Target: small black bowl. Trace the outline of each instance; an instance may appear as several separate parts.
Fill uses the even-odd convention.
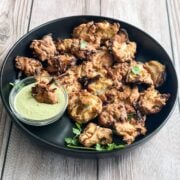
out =
[[[178,85],[176,73],[171,60],[168,55],[165,51],[160,44],[147,34],[141,30],[133,26],[121,21],[114,19],[105,17],[95,16],[73,16],[71,17],[66,17],[51,21],[40,26],[34,29],[22,37],[11,49],[7,55],[2,66],[0,78],[0,90],[2,99],[5,107],[10,116],[15,123],[28,134],[39,142],[39,143],[48,145],[50,147],[58,150],[64,154],[88,158],[97,157],[105,157],[123,153],[130,149],[135,148],[136,146],[145,142],[151,137],[157,133],[160,129],[167,121],[171,113],[176,101]],[[42,127],[35,127],[24,124],[17,119],[11,110],[9,104],[9,94],[11,89],[10,82],[14,82],[17,77],[17,71],[14,65],[14,60],[17,55],[22,56],[27,56],[31,57],[32,55],[29,49],[30,42],[34,39],[38,39],[47,34],[52,33],[53,38],[67,38],[71,36],[72,30],[74,27],[82,23],[85,23],[89,21],[93,21],[97,22],[105,20],[112,22],[116,22],[120,23],[122,28],[126,29],[129,34],[130,40],[137,42],[137,46],[138,46],[136,59],[143,62],[153,59],[158,61],[166,65],[167,71],[167,78],[164,84],[159,88],[160,92],[169,93],[171,94],[170,98],[165,107],[158,114],[152,115],[147,118],[146,125],[148,131],[146,135],[138,137],[134,143],[123,149],[106,152],[91,151],[87,150],[70,149],[65,146],[64,142],[64,138],[72,135],[72,128],[73,124],[66,114],[62,118],[62,119],[50,125]]]

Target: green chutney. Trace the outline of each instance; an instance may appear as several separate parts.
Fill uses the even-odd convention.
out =
[[[50,104],[42,103],[38,102],[32,95],[31,92],[31,88],[37,83],[33,83],[24,87],[19,91],[15,97],[14,106],[16,111],[23,117],[28,119],[35,120],[39,121],[46,120],[55,116],[56,115],[63,109],[66,104],[65,98],[64,94],[61,89],[57,87],[56,92],[56,94],[58,98],[58,103],[54,104]]]

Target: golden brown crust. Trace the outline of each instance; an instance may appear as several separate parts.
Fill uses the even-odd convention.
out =
[[[143,84],[152,85],[153,83],[153,81],[150,74],[148,72],[144,67],[144,64],[140,62],[135,62],[135,61],[131,63],[131,67],[129,69],[128,73],[126,77],[126,82],[129,83]]]
[[[96,52],[96,47],[92,44],[81,39],[74,39],[71,46],[71,53],[76,56],[76,57],[80,59],[84,59],[88,58],[88,56]]]
[[[112,51],[112,55],[113,54],[116,61],[121,63],[124,62],[128,62],[132,61],[135,57],[136,49],[136,43],[130,41],[123,37],[125,36],[121,34],[116,34],[112,39],[106,42],[106,46]]]
[[[104,145],[112,143],[112,130],[108,128],[103,128],[99,126],[94,123],[89,123],[85,128],[83,132],[80,134],[79,139],[80,143],[86,147],[90,147],[95,145],[98,144]]]
[[[101,77],[99,78],[95,81],[91,83],[88,84],[87,88],[91,93],[100,97],[100,98],[104,96],[105,92],[112,87],[113,83],[113,81],[112,80],[108,78],[103,78]]]
[[[72,33],[73,38],[83,39],[83,40],[93,44],[97,47],[101,46],[100,45],[100,39],[95,35],[97,27],[96,29],[96,27],[93,21],[83,24],[81,24],[73,29],[73,35]]]
[[[65,54],[61,55],[55,56],[54,57],[49,59],[48,61],[48,65],[47,70],[49,73],[56,74],[56,75],[64,73],[68,68],[76,64],[77,59],[72,55],[70,54]]]
[[[98,69],[111,67],[113,64],[113,58],[111,54],[106,50],[98,50],[97,52],[93,54],[88,57],[88,60],[92,62],[93,66]]]
[[[47,84],[44,82],[40,82],[38,83],[33,87],[32,88],[32,95],[37,101],[41,103],[54,104],[58,102],[58,100],[55,90],[56,92],[56,88],[52,88],[51,85],[52,84]]]
[[[114,123],[119,121],[122,122],[127,120],[127,114],[124,104],[120,102],[116,102],[118,103],[109,104],[103,107],[103,109],[99,117],[99,119],[98,123],[103,126],[107,127],[111,127],[115,124]]]
[[[62,39],[64,40],[61,39],[57,40],[55,44],[56,45],[56,49],[61,53],[70,53],[71,52],[72,42],[73,44],[73,39],[69,39],[71,38],[67,39]]]
[[[21,70],[26,76],[31,76],[36,75],[36,73],[41,71],[42,69],[42,65],[38,60],[31,58],[21,56],[17,56],[15,60],[16,61],[16,65],[15,63],[17,69]]]
[[[57,85],[61,85],[59,86],[63,85],[66,90],[68,94],[69,95],[76,92],[79,92],[81,89],[82,88],[80,83],[79,83],[75,74],[73,71],[70,70],[68,71],[67,72],[63,74],[58,76],[55,78]]]
[[[72,95],[69,101],[68,108],[68,112],[72,119],[75,121],[79,123],[86,123],[98,116],[101,113],[102,109],[102,103],[101,99],[94,95],[86,91],[82,91],[77,93],[72,94]]]
[[[35,73],[35,78],[37,82],[43,82],[47,84],[54,78],[47,72],[47,71],[43,69],[43,71],[42,69],[39,73],[38,71],[36,75]]]
[[[155,87],[152,87],[154,86],[150,87],[146,90],[141,93],[138,104],[141,111],[145,114],[151,114],[158,113],[162,108],[162,107],[166,105],[166,103],[170,96],[170,94],[163,94],[159,93],[159,91],[153,88]]]
[[[165,66],[158,62],[159,61],[152,60],[147,62],[146,62],[144,66],[144,67],[149,73],[150,74],[153,81],[155,87],[159,87],[160,86],[164,83],[166,75],[165,70],[166,70]]]
[[[106,41],[106,40],[110,39],[116,34],[117,34],[120,28],[120,27],[119,23],[112,23],[112,24],[106,21],[102,21],[104,22],[95,23],[96,29],[96,33],[95,33],[97,37],[100,37],[101,41],[101,43]]]
[[[123,141],[127,142],[127,144],[131,144],[135,139],[138,135],[141,135],[139,134],[145,135],[146,131],[147,131],[145,127],[144,128],[144,123],[142,122],[138,122],[138,120],[132,119],[131,121],[121,122],[116,122],[114,128],[115,126],[115,130],[117,134],[123,138]]]
[[[34,56],[35,55],[42,61],[48,60],[50,58],[54,56],[55,56],[56,52],[56,48],[52,38],[51,34],[50,34],[43,36],[43,38],[39,40],[33,40],[30,46],[31,49],[33,49]]]

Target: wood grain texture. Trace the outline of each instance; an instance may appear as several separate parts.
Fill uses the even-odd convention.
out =
[[[178,107],[176,105],[176,109],[167,123],[159,133],[148,142],[135,150],[119,157],[106,160],[99,160],[99,171],[98,175],[100,180],[106,179],[113,180],[119,179],[132,180],[157,180],[161,179],[166,180],[172,179],[175,180],[180,179],[180,156],[179,152],[180,148],[180,141],[179,137],[180,133],[179,128],[180,130],[180,115]],[[158,41],[159,41],[169,54],[172,58],[172,53],[168,23],[168,16],[167,12],[166,1],[162,0],[157,1],[155,0],[143,1],[135,0],[129,4],[129,1],[123,0],[116,1],[108,0],[101,0],[101,11],[102,15],[109,16],[121,19],[134,25],[146,31]]]
[[[1,0],[0,3],[0,67],[2,63],[6,54],[9,49],[18,38],[24,34],[27,30],[31,6],[31,1],[25,0],[24,1],[18,0]],[[11,122],[4,108],[3,107],[1,100],[0,101],[0,176],[1,178],[2,168],[3,168],[4,160],[6,152],[6,148],[8,143],[8,139],[11,125]]]
[[[50,1],[46,0],[43,1],[39,0],[35,0],[33,8],[31,21],[30,28],[36,27],[38,25],[51,20],[62,17],[77,15],[83,15],[81,14],[88,15],[99,15],[100,13],[100,5],[99,0],[54,0]]]
[[[48,150],[46,150],[36,144],[34,144],[22,133],[13,125],[8,148],[6,161],[4,170],[3,179],[32,180],[30,179],[37,180],[62,179],[71,180],[73,179],[78,180],[85,179],[89,180],[93,180],[97,178],[97,160],[91,160],[77,159],[65,157],[59,154],[54,153]],[[45,0],[37,0],[33,2],[33,7],[31,16],[30,29],[31,29],[38,25],[53,19],[58,18],[65,16],[75,15],[80,14],[100,14],[100,9],[98,5],[96,0],[88,0],[90,1],[82,0],[77,0],[73,1],[69,0],[51,0],[53,1]]]
[[[169,16],[170,28],[171,38],[173,54],[174,61],[176,69],[176,71],[178,75],[178,79],[180,80],[180,48],[180,15],[180,1],[178,0],[167,0],[167,5]],[[179,89],[179,96],[180,94],[180,87]],[[179,87],[180,85],[180,81],[179,82]],[[180,101],[179,99],[179,103],[180,105]]]
[[[15,179],[20,180],[28,180],[65,179],[69,180],[73,179],[82,180],[86,179],[115,180],[161,180],[175,180],[180,179],[180,138],[179,140],[180,132],[180,113],[177,105],[170,119],[160,132],[148,142],[135,150],[116,158],[98,160],[98,165],[96,160],[83,160],[66,157],[50,151],[38,146],[34,143],[13,125],[8,148],[7,153],[3,176],[3,180]],[[176,66],[179,68],[179,55],[178,50],[180,45],[178,40],[179,34],[179,1],[175,0],[168,2],[168,8],[170,15],[170,25],[173,48],[172,52],[169,29],[167,9],[165,0],[151,0],[147,1],[141,0],[135,0],[131,2],[124,0],[52,0],[34,0],[31,19],[30,28],[31,29],[38,25],[53,19],[66,16],[81,14],[87,14],[98,15],[101,11],[101,15],[117,18],[130,23],[144,30],[160,42],[172,58],[174,56]],[[8,49],[13,43],[17,37],[24,33],[28,27],[28,23],[31,1],[11,0],[1,0],[0,5],[0,24],[4,25],[0,27],[0,59],[2,54],[6,54]],[[0,102],[0,148],[1,152],[0,157],[0,171],[2,168],[4,157],[9,131],[10,121],[7,121],[8,118]],[[7,21],[3,20],[7,17]]]

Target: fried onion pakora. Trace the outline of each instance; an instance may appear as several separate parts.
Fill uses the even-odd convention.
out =
[[[116,34],[113,38],[106,42],[106,45],[112,53],[113,54],[116,61],[121,63],[124,62],[129,62],[133,60],[135,56],[136,50],[137,46],[136,48],[136,43],[134,42],[129,41],[125,34],[123,33],[119,33],[121,34]]]
[[[99,45],[105,42],[105,41],[111,38],[116,34],[118,33],[120,26],[118,23],[114,23],[112,24],[106,21],[95,23],[92,20],[91,22],[84,24],[82,24],[74,28],[73,33],[73,37],[76,38],[82,39],[86,41],[96,45],[97,46],[101,46]]]
[[[143,84],[152,85],[153,83],[153,81],[150,74],[149,73],[144,67],[144,64],[140,62],[135,62],[135,61],[131,63],[131,66],[126,77],[126,82],[129,83]]]
[[[21,56],[17,56],[15,60],[15,64],[16,68],[20,70],[27,76],[32,76],[36,74],[36,73],[41,71],[42,69],[42,65],[38,60],[31,58]]]
[[[116,122],[114,126],[115,128],[115,132],[116,130],[117,135],[122,136],[123,140],[124,141],[128,143],[126,144],[132,144],[130,143],[134,142],[135,138],[139,135],[145,135],[146,131],[147,131],[144,125],[144,122],[139,122],[139,121],[135,119],[131,119],[131,121],[120,122]]]
[[[42,71],[38,72],[35,74],[35,78],[37,82],[43,82],[47,84],[54,78],[47,72],[47,71],[43,69]]]
[[[89,123],[85,128],[83,132],[80,134],[79,139],[80,143],[86,147],[90,147],[95,145],[97,144],[106,145],[112,143],[112,130],[108,128],[104,128],[99,126],[94,123]]]
[[[95,33],[98,38],[99,36],[101,40],[101,44],[103,42],[105,42],[105,40],[111,39],[113,36],[117,34],[120,28],[120,27],[119,23],[114,23],[112,24],[106,21],[102,21],[104,22],[95,23],[96,29],[96,33]]]
[[[73,38],[83,39],[85,41],[89,43],[89,42],[93,44],[97,47],[101,46],[100,45],[100,38],[99,38],[95,35],[97,27],[96,29],[96,27],[93,21],[83,24],[81,24],[73,29],[73,35],[72,33]]]
[[[157,87],[161,86],[164,83],[166,75],[165,70],[166,69],[164,65],[163,65],[157,61],[153,60],[149,61],[144,64],[144,67],[149,73],[150,74],[153,81],[154,86]]]
[[[57,88],[52,88],[51,86],[51,82],[49,83],[48,84],[42,81],[42,82],[37,83],[33,88],[32,86],[32,95],[38,102],[43,103],[54,104],[58,102],[58,100],[57,96],[55,92]]]
[[[107,90],[108,89],[113,85],[113,81],[112,80],[108,78],[103,78],[101,77],[97,79],[97,80],[93,82],[88,84],[87,88],[91,93],[100,97],[100,99],[103,95],[104,97],[104,95]]]
[[[101,113],[102,109],[102,102],[100,98],[84,90],[84,91],[79,92],[72,94],[72,96],[69,101],[68,108],[68,112],[72,119],[75,121],[79,123],[86,123],[98,116]]]
[[[119,103],[108,104],[105,106],[104,106],[102,111],[99,117],[98,123],[103,126],[107,127],[111,127],[114,126],[114,123],[119,121],[122,122],[126,120],[127,120],[127,113],[125,107],[123,103],[119,102]]]
[[[69,70],[69,71],[63,74],[56,77],[55,79],[58,86],[59,86],[63,85],[66,90],[68,94],[69,95],[70,95],[75,92],[79,92],[81,89],[82,88],[80,83],[78,82],[77,78],[74,73],[73,71]]]
[[[56,41],[55,46],[56,44],[56,49],[61,53],[71,53],[71,50],[72,44],[74,40],[75,39],[68,38],[70,39],[60,39]]]
[[[47,70],[48,72],[54,74],[58,74],[56,75],[64,73],[68,68],[76,64],[77,59],[72,55],[70,54],[64,54],[62,55],[54,56],[54,57],[49,59],[48,61],[48,65]]]
[[[88,60],[92,62],[93,66],[98,69],[111,67],[113,64],[113,58],[111,54],[106,50],[98,50],[97,52],[93,54],[88,57]]]
[[[141,93],[138,104],[139,105],[139,109],[145,114],[151,114],[158,113],[162,108],[162,107],[166,105],[166,103],[170,96],[170,94],[163,94],[159,93],[159,91],[155,89],[154,89],[153,85],[152,87],[150,87],[146,90]]]
[[[33,51],[34,55],[38,57],[41,61],[43,61],[47,60],[52,57],[58,52],[56,52],[56,48],[52,38],[51,34],[47,34],[49,35],[45,35],[42,39],[38,40],[33,40],[30,46],[30,47]]]

